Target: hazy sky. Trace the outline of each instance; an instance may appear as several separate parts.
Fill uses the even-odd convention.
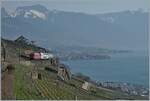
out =
[[[40,4],[44,5],[49,9],[55,9],[67,11],[81,12],[90,13],[96,13],[113,12],[125,10],[136,10],[140,8],[145,9],[143,10],[148,10],[148,6],[149,0],[5,0],[5,3],[3,0],[2,4],[6,9],[10,11],[14,11],[16,7],[21,6],[25,6],[29,5]]]

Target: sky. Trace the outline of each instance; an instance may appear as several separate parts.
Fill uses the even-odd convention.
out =
[[[149,0],[4,0],[2,2],[2,7],[5,7],[7,11],[11,12],[15,10],[16,7],[21,6],[27,6],[37,4],[41,4],[48,8],[49,10],[53,10],[54,9],[66,11],[81,12],[92,14],[100,13],[115,12],[126,10],[136,10],[140,8],[147,11],[149,8],[148,9]]]

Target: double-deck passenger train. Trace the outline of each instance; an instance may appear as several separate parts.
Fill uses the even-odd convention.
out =
[[[50,53],[45,53],[39,52],[35,52],[30,54],[30,59],[37,60],[44,60],[54,58],[54,55]]]

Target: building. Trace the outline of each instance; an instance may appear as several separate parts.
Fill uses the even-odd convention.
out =
[[[91,88],[92,84],[86,81],[82,84],[82,89],[87,90],[89,90]]]
[[[71,73],[69,67],[65,66],[67,65],[61,64],[60,64],[58,68],[58,75],[61,79],[66,81],[71,79]]]

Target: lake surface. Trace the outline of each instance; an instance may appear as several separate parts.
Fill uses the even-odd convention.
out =
[[[149,79],[149,64],[148,55],[134,54],[136,53],[125,54],[125,53],[123,54],[118,54],[112,55],[112,58],[107,60],[77,60],[61,61],[64,63],[68,65],[73,73],[77,73],[80,72],[86,75],[91,77],[92,79],[102,81],[111,81],[124,82],[128,82],[134,84],[138,84],[143,85],[148,87]]]

